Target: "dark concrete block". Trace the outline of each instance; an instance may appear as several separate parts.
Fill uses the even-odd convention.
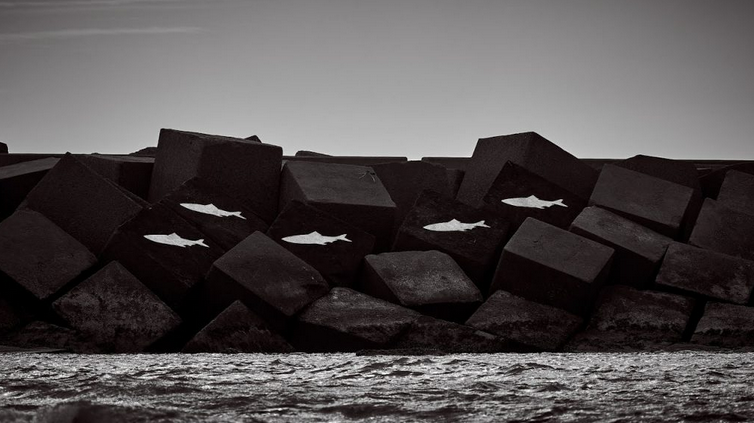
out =
[[[678,239],[682,236],[682,227],[685,217],[689,212],[694,193],[693,189],[661,179],[613,165],[604,165],[590,200],[590,204],[599,206],[614,212],[664,235]]]
[[[348,288],[336,287],[328,294],[313,303],[299,315],[292,336],[292,342],[297,349],[313,352],[357,351],[363,349],[377,349],[386,347],[396,340],[413,322],[422,316],[417,312],[358,292]]]
[[[34,321],[9,334],[0,340],[0,344],[13,346],[28,349],[43,349],[64,350],[76,352],[92,352],[92,347],[73,330],[43,321]]]
[[[734,170],[754,175],[754,161],[731,164],[718,168],[700,177],[700,183],[704,197],[716,199],[718,197],[720,189],[728,172]]]
[[[754,215],[754,175],[734,170],[730,170],[726,174],[725,178],[721,186],[717,199],[718,203],[731,209],[747,214]]]
[[[422,316],[418,319],[413,321],[409,326],[391,346],[392,349],[407,350],[420,350],[441,351],[447,353],[489,353],[518,351],[518,347],[505,339],[471,327],[426,316]]]
[[[327,163],[301,162],[287,162],[282,171],[280,194],[280,210],[290,201],[298,200],[318,208],[371,234],[376,238],[375,247],[378,251],[385,250],[389,245],[397,207],[371,167]]]
[[[318,163],[328,163],[348,165],[365,166],[369,167],[376,164],[381,164],[399,162],[405,162],[409,159],[405,157],[381,156],[333,156],[324,154],[312,155],[301,155],[297,154],[294,156],[283,156],[283,162],[297,162],[302,161]]]
[[[272,329],[283,332],[290,320],[306,306],[327,293],[329,288],[327,283],[316,270],[261,232],[255,232],[221,257],[213,264],[207,275],[206,296],[208,303],[216,310],[222,310],[236,300],[241,300],[244,304],[270,324]]]
[[[369,295],[416,310],[421,313],[446,320],[462,322],[482,303],[483,297],[479,290],[449,255],[438,251],[405,251],[366,256],[364,270],[361,280],[362,291]]]
[[[586,200],[537,175],[510,161],[504,165],[484,197],[485,206],[503,219],[511,223],[511,232],[515,232],[525,219],[529,217],[566,229],[586,205]]]
[[[139,157],[147,157],[154,158],[156,155],[157,151],[157,147],[155,146],[150,146],[141,149],[135,152],[128,154],[128,156]]]
[[[471,161],[471,157],[422,157],[420,161],[441,165],[449,169],[455,169],[459,170],[466,171]]]
[[[176,328],[181,322],[179,317],[153,293],[121,265],[113,261],[53,303],[53,310],[82,336],[104,353],[140,352]]]
[[[666,250],[672,241],[672,239],[651,230],[639,224],[606,210],[596,207],[588,207],[574,220],[570,228],[571,232],[598,242],[614,249],[615,254],[609,277],[609,282],[643,288],[651,284],[654,280]]]
[[[327,154],[316,152],[305,150],[300,150],[295,153],[294,157],[331,157],[333,156]]]
[[[154,163],[154,159],[147,157],[121,156],[111,155],[87,154],[89,155],[76,155],[76,158],[100,175],[126,189],[140,198],[147,200]]]
[[[39,213],[27,210],[20,210],[0,223],[0,271],[37,300],[44,300],[49,298],[83,272],[96,264],[96,257],[83,245],[45,217]]]
[[[62,158],[65,154],[52,154],[38,153],[22,154],[16,153],[4,154],[0,153],[0,167],[3,167],[20,163],[29,161],[33,161],[45,159],[50,158]]]
[[[4,295],[0,295],[0,335],[7,333],[19,327],[23,322],[23,318],[15,306],[14,301]]]
[[[223,249],[227,251],[256,231],[265,232],[268,227],[264,221],[244,206],[239,200],[229,197],[203,180],[195,178],[186,182],[161,200],[159,204],[163,205],[196,227],[203,233],[212,239]]]
[[[754,307],[713,302],[709,302],[706,306],[702,317],[698,324],[690,342],[698,344],[731,348],[744,347],[754,347]]]
[[[596,171],[556,145],[534,132],[523,133],[480,139],[477,143],[458,194],[458,199],[473,206],[480,206],[485,195],[506,162],[510,161],[585,199],[589,198],[597,176]]]
[[[711,199],[706,199],[704,203],[689,240],[689,244],[748,260],[754,260],[754,216],[730,209]]]
[[[99,254],[116,228],[139,212],[143,208],[105,179],[83,164],[72,155],[67,154],[43,178],[28,195],[24,204],[29,208],[43,214],[61,228],[77,239],[95,254]]]
[[[480,289],[483,293],[487,291],[497,258],[508,233],[508,223],[498,219],[488,211],[473,208],[465,204],[430,191],[425,191],[416,202],[407,215],[398,231],[392,251],[417,251],[438,250],[451,256]]]
[[[287,341],[279,335],[270,331],[264,321],[250,310],[241,301],[235,301],[198,333],[188,342],[181,352],[188,353],[282,353],[294,351]]]
[[[614,165],[645,174],[681,185],[688,187],[694,190],[700,190],[699,175],[695,165],[691,162],[644,155],[637,155],[624,160],[613,162]]]
[[[37,160],[29,161],[7,166],[0,167],[0,219],[8,216],[13,213],[26,197],[28,193],[32,190],[48,171],[56,165],[59,159],[55,158],[48,158]]]
[[[742,304],[748,303],[754,286],[754,262],[715,252],[679,243],[675,243],[670,246],[665,256],[656,281],[657,285],[727,302]]]
[[[614,250],[599,243],[529,217],[521,226],[504,248],[493,279],[490,292],[501,289],[529,300],[559,308],[580,316],[585,316],[590,310],[597,293],[606,280],[613,258]]]
[[[149,197],[151,202],[156,202],[188,180],[197,177],[201,178],[230,196],[239,200],[267,223],[273,221],[277,213],[280,170],[282,163],[282,149],[277,146],[235,138],[165,129],[161,129],[151,182]]]
[[[646,291],[641,291],[625,286],[616,285],[607,287],[601,292],[595,311],[586,330],[578,335],[565,349],[572,351],[650,350],[654,350],[673,343],[681,342],[692,315],[695,303],[694,299],[674,294]]]
[[[458,192],[462,183],[463,179],[465,175],[465,171],[458,169],[447,169],[446,172],[449,185],[450,198],[456,198]]]
[[[530,301],[499,290],[489,297],[485,303],[466,321],[466,325],[504,338],[524,349],[539,351],[558,351],[583,324],[583,319],[564,310]]]
[[[374,236],[342,220],[299,201],[295,200],[289,202],[269,228],[266,235],[316,269],[332,286],[351,286],[361,266],[363,257],[372,252],[375,240]]]
[[[215,260],[223,254],[224,250],[196,228],[162,205],[157,204],[149,208],[143,209],[140,213],[117,229],[101,255],[101,259],[118,261],[168,305],[186,319],[184,309],[189,292],[200,282]]]
[[[7,144],[0,142],[0,154],[6,154],[8,153],[8,149]]]

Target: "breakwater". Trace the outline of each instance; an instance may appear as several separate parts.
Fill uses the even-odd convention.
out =
[[[692,162],[645,156],[604,162],[580,160],[534,132],[480,139],[471,158],[427,158],[417,162],[398,157],[338,157],[306,152],[284,157],[282,149],[253,137],[242,139],[164,129],[156,147],[129,156],[0,154],[0,344],[6,349],[57,349],[86,353],[141,352],[342,352],[371,350],[413,353],[664,350],[751,348],[754,344],[754,260],[754,164],[744,161],[701,171]]]

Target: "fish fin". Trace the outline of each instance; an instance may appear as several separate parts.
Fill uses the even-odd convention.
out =
[[[553,202],[553,205],[557,205],[563,207],[568,207],[567,205],[563,203],[563,199],[558,199]]]
[[[204,239],[200,239],[194,242],[196,242],[196,245],[202,246],[208,248],[210,247],[204,243]]]
[[[347,234],[344,234],[337,236],[336,239],[348,242],[352,242],[351,240],[347,239]]]
[[[490,228],[491,227],[485,224],[485,220],[481,220],[481,221],[475,223],[474,225],[478,227]]]
[[[239,211],[237,212],[231,212],[231,215],[245,220],[247,219],[241,214],[243,212]]]

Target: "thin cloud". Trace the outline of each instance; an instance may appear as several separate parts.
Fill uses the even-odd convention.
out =
[[[96,36],[135,35],[152,35],[175,34],[190,34],[204,32],[204,29],[195,27],[149,27],[147,28],[121,28],[103,29],[91,28],[71,29],[51,31],[25,32],[0,34],[0,42],[17,41],[47,40],[52,39],[65,39]]]

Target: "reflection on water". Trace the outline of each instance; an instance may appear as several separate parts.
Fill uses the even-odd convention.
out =
[[[719,353],[677,352],[671,353],[569,354],[468,354],[437,356],[357,356],[353,354],[129,355],[92,356],[68,354],[0,354],[0,421],[79,422],[139,422],[354,421],[552,421],[754,421],[753,353]]]

